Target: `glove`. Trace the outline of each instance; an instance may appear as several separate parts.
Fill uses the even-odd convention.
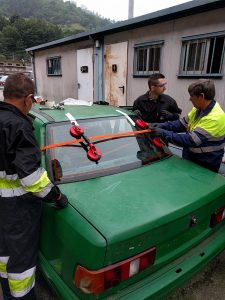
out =
[[[161,128],[161,127],[163,123],[150,123],[149,126],[150,129],[157,128]]]
[[[68,203],[68,199],[67,196],[61,193],[60,194],[59,198],[53,201],[51,206],[56,209],[61,209],[67,207]]]
[[[174,114],[169,112],[170,111],[164,110],[161,111],[161,116],[166,120],[172,120],[174,116]]]
[[[66,207],[68,204],[68,197],[61,193],[60,188],[59,190],[58,186],[53,186],[51,190],[43,199],[44,202],[51,203],[51,206],[58,209]]]
[[[154,137],[161,137],[165,131],[165,130],[159,127],[155,127],[151,128],[151,136]]]
[[[142,118],[142,112],[141,114],[140,110],[136,109],[135,111],[134,109],[134,113],[138,118]]]

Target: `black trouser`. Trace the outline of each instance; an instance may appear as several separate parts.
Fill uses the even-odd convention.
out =
[[[3,300],[21,300],[19,299],[24,300],[36,300],[36,297],[34,292],[34,288],[32,288],[30,292],[24,296],[22,297],[16,298],[11,295],[10,290],[8,284],[8,280],[6,279],[0,278],[1,285],[3,292],[3,296],[4,296]]]
[[[34,276],[38,250],[39,234],[40,228],[41,200],[31,194],[26,194],[22,196],[6,198],[0,197],[0,262],[7,259],[5,273],[2,266],[1,279],[4,299],[20,299],[35,300],[33,285],[34,285]],[[13,281],[17,275],[17,282],[21,283],[25,282],[25,276],[30,277],[31,286],[26,286],[24,290],[20,291],[17,285],[16,292]],[[23,274],[30,271],[32,276]]]

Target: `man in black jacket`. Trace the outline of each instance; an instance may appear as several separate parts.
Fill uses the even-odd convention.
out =
[[[176,101],[171,97],[169,95],[165,95],[164,93],[166,89],[166,83],[165,76],[159,73],[155,73],[150,76],[148,80],[149,91],[143,95],[139,96],[134,102],[132,111],[137,111],[144,121],[151,123],[159,123],[171,120],[178,120],[182,111],[177,105]]]
[[[48,177],[46,170],[40,166],[41,158],[40,151],[33,134],[32,128],[32,124],[27,115],[31,108],[34,101],[34,85],[32,80],[22,73],[16,73],[8,77],[5,83],[3,94],[4,96],[4,101],[0,103],[0,279],[3,291],[4,300],[13,299],[36,300],[34,292],[36,261],[37,257],[40,224],[41,208],[41,200],[53,203],[55,208],[63,208],[67,206],[68,201],[66,196],[62,194],[58,188],[52,184]]]

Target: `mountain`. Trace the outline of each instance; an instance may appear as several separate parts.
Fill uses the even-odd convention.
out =
[[[34,46],[52,41],[66,36],[71,35],[105,26],[114,22],[108,19],[102,17],[85,9],[78,7],[74,2],[59,0],[0,0],[0,60],[17,60],[30,61],[30,56],[26,53],[25,49]]]
[[[87,10],[79,7],[75,3],[70,1],[56,0],[0,0],[0,15],[5,16],[9,18],[15,15],[25,18],[35,18],[45,20],[51,23],[58,25],[66,25],[79,24],[81,29],[84,29],[80,31],[95,29],[112,23],[113,21],[102,17]]]

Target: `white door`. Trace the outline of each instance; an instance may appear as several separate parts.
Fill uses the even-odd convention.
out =
[[[126,86],[127,80],[127,42],[117,43],[113,44],[105,45],[104,57],[105,79],[105,100],[111,104],[115,106],[126,106],[126,94],[127,94],[126,90],[127,84]]]
[[[85,49],[81,49],[77,50],[77,68],[78,88],[78,99],[81,100],[93,101],[93,92],[94,94],[93,87],[93,49],[91,48],[87,48]]]

